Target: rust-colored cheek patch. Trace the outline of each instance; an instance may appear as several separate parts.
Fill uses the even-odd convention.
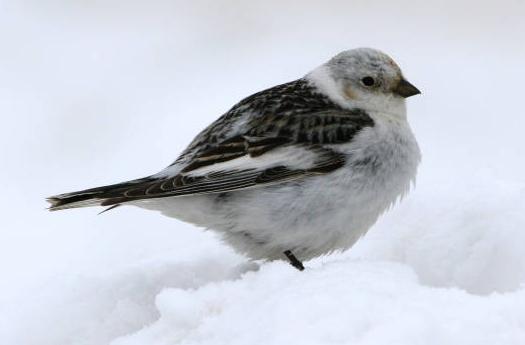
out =
[[[344,91],[346,98],[353,100],[355,100],[357,99],[357,95],[356,94],[350,86],[347,86],[344,90]]]

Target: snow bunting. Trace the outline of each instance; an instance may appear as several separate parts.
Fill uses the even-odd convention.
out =
[[[242,100],[199,134],[174,163],[158,173],[147,177],[121,183],[49,197],[51,211],[79,207],[132,205],[151,210],[218,232],[225,241],[250,258],[267,260],[286,259],[298,269],[304,269],[301,261],[338,250],[348,249],[371,227],[382,213],[408,192],[415,178],[420,158],[420,151],[406,118],[405,98],[418,94],[419,90],[404,78],[398,65],[386,54],[370,48],[360,48],[342,52],[300,79],[261,91]]]

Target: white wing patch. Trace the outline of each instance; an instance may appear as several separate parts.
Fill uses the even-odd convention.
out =
[[[260,156],[254,157],[247,155],[234,159],[198,168],[184,174],[190,176],[200,176],[219,171],[227,172],[231,171],[250,170],[258,170],[262,171],[271,168],[279,166],[283,166],[291,170],[308,169],[314,167],[315,163],[319,158],[319,154],[314,151],[306,149],[302,147],[287,146],[286,148],[277,149]]]

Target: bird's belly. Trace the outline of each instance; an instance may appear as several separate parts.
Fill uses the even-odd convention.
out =
[[[373,225],[379,216],[401,195],[408,189],[410,178],[396,181],[380,176],[365,181],[360,177],[354,177],[350,171],[342,171],[329,176],[315,178],[303,184],[294,184],[266,190],[262,193],[253,191],[244,195],[239,195],[237,200],[233,201],[229,212],[237,220],[229,224],[224,238],[233,244],[240,242],[241,250],[254,257],[268,258],[279,257],[284,250],[291,249],[299,258],[306,259],[337,250],[343,250],[350,247]],[[247,251],[241,247],[248,245]],[[251,248],[252,243],[258,248]]]

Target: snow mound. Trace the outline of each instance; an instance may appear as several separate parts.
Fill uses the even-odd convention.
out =
[[[266,265],[258,272],[245,274],[242,279],[209,284],[198,289],[165,289],[156,297],[156,304],[161,316],[157,322],[137,333],[114,341],[112,345],[165,344],[477,344],[523,344],[525,340],[525,290],[483,297],[469,294],[456,288],[441,288],[421,287],[416,276],[406,265],[384,262],[349,262],[345,260],[335,260],[327,263],[315,262],[305,273],[292,270],[284,262]]]
[[[220,257],[211,256],[206,259],[198,259],[191,262],[179,262],[156,260],[133,266],[109,274],[90,276],[73,276],[68,279],[57,277],[56,281],[49,282],[25,297],[10,304],[6,314],[10,316],[3,323],[9,326],[4,329],[12,332],[3,337],[0,330],[0,338],[11,344],[38,344],[42,345],[77,344],[87,345],[106,344],[116,337],[136,331],[158,319],[159,313],[155,306],[155,298],[163,288],[168,286],[183,289],[195,288],[211,282],[238,277],[242,273],[255,267],[248,265],[237,265],[234,261],[236,257],[226,252]]]

